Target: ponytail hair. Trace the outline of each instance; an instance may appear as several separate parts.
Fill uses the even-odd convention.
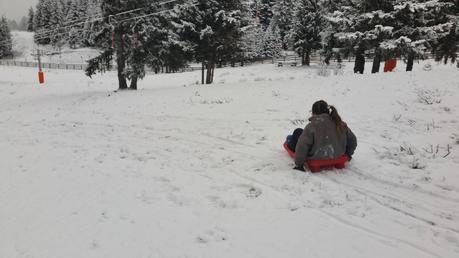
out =
[[[345,132],[346,125],[342,120],[337,110],[334,106],[330,106],[330,116],[336,125],[338,133],[341,134]]]
[[[315,115],[328,114],[331,118],[335,124],[337,129],[338,133],[341,134],[345,132],[346,125],[342,120],[337,110],[334,106],[330,106],[323,100],[321,100],[314,103],[312,109],[312,113]]]

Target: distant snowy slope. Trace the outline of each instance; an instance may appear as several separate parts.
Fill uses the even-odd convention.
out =
[[[99,51],[95,49],[88,48],[72,49],[67,46],[63,46],[61,49],[54,47],[50,45],[40,45],[39,48],[45,54],[42,58],[42,62],[48,63],[69,64],[81,64],[86,63],[87,60],[94,57],[98,55]],[[38,45],[34,44],[34,33],[21,31],[12,31],[13,43],[14,60],[31,62],[36,61],[36,54]]]
[[[34,60],[32,56],[30,55],[35,48],[34,43],[33,36],[34,34],[30,32],[18,31],[12,31],[13,46],[13,50],[14,58],[17,59],[21,59],[25,61],[32,61]]]

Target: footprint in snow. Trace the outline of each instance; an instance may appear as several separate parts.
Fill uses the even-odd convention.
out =
[[[251,187],[248,191],[246,195],[249,198],[257,198],[262,194],[262,190],[260,189],[254,188],[256,187]]]
[[[223,229],[217,228],[213,228],[215,229],[209,230],[207,231],[202,234],[201,234],[196,238],[198,243],[202,243],[203,244],[211,242],[219,242],[228,240],[228,237],[226,233]]]

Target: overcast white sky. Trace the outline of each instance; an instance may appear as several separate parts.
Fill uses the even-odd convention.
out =
[[[19,20],[22,16],[26,16],[28,12],[28,10],[32,5],[35,9],[36,3],[37,5],[38,0],[0,0],[0,16],[4,16],[10,19],[14,19]]]

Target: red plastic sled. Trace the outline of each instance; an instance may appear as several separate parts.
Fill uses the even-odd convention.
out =
[[[335,159],[325,160],[308,160],[307,159],[306,164],[309,168],[311,172],[315,173],[320,172],[323,168],[327,168],[334,167],[338,169],[343,169],[345,168],[345,164],[349,161],[349,158],[345,155]],[[287,142],[285,142],[283,146],[289,155],[290,157],[295,158],[295,153],[291,150],[288,147]]]

